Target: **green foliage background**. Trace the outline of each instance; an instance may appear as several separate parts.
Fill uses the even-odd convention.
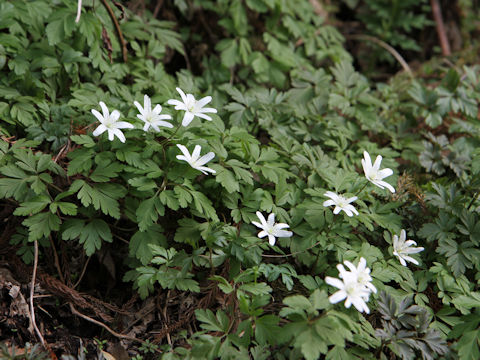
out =
[[[448,68],[433,62],[424,67],[436,78],[399,74],[385,83],[373,82],[357,71],[340,32],[313,12],[309,1],[255,0],[205,0],[172,2],[178,22],[154,19],[148,10],[138,15],[127,9],[113,8],[128,46],[128,58],[125,63],[116,30],[102,3],[84,0],[80,23],[75,23],[77,1],[0,1],[0,204],[15,207],[8,221],[18,227],[10,243],[18,245],[18,254],[29,264],[33,258],[32,242],[39,241],[42,249],[63,242],[66,247],[91,256],[104,247],[115,246],[124,278],[145,298],[164,288],[190,294],[199,300],[206,291],[225,300],[195,309],[196,333],[176,332],[172,345],[162,344],[165,359],[204,358],[300,359],[441,358],[480,359],[480,294],[478,287],[480,265],[479,180],[480,167],[478,101],[480,95],[478,65]],[[189,127],[144,134],[132,103],[147,94],[179,123],[183,115],[165,103],[177,97],[176,86],[198,98],[211,94],[217,113],[211,122],[195,119]],[[327,301],[333,289],[324,282],[325,276],[338,277],[335,265],[346,260],[356,262],[364,256],[379,293],[371,295],[369,316]],[[101,101],[122,113],[122,120],[136,124],[136,130],[125,131],[126,143],[91,136],[96,122],[90,111]],[[388,180],[398,191],[393,195],[366,182],[361,166],[363,151],[384,157],[382,165],[395,171]],[[287,222],[295,236],[279,240],[274,248],[257,236],[255,212],[275,213],[279,222]],[[419,255],[420,266],[402,267],[392,253],[392,235],[403,229],[426,250]],[[209,165],[218,173],[205,177],[177,160],[177,144],[202,146],[202,153],[212,151],[217,155]],[[359,195],[355,205],[361,214],[350,218],[322,206],[325,191]],[[382,1],[366,1],[366,6],[383,8]],[[412,38],[404,48],[417,49]],[[379,29],[373,19],[370,28]]]

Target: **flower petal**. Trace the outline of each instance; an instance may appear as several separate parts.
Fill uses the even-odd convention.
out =
[[[211,96],[207,96],[203,98],[199,100],[198,100],[196,104],[197,108],[198,109],[202,108],[212,100],[212,98]]]
[[[134,104],[137,108],[139,112],[143,115],[144,115],[144,110],[139,102],[135,101],[134,100]]]
[[[186,108],[185,104],[178,100],[174,99],[170,99],[166,102],[170,105],[174,105],[176,110],[186,110]]]
[[[382,158],[382,156],[380,155],[378,155],[373,165],[373,170],[374,168],[375,172],[378,172],[381,164]]]
[[[272,227],[274,226],[275,220],[275,215],[276,214],[273,213],[269,214],[267,223]]]
[[[383,169],[378,171],[377,173],[378,177],[380,177],[382,179],[392,175],[393,174],[393,170],[389,168],[385,168]]]
[[[260,238],[262,238],[268,235],[269,234],[265,231],[260,231],[262,232],[259,232],[257,236]]]
[[[250,222],[257,227],[260,228],[264,229],[263,228],[263,225],[255,221]]]
[[[369,169],[370,167],[371,169],[372,165],[371,158],[368,152],[366,151],[363,152],[365,162]]]
[[[197,161],[200,155],[201,150],[201,146],[200,145],[196,145],[193,151],[191,156],[192,160],[193,161]]]
[[[331,191],[326,191],[328,192],[324,193],[324,196],[326,196],[330,198],[335,201],[338,201],[338,195],[335,193]]]
[[[100,124],[93,132],[93,136],[98,136],[107,130],[106,126],[102,124]]]
[[[293,234],[293,232],[284,230],[279,230],[275,232],[275,236],[276,236],[280,238],[284,238],[291,237]]]
[[[330,206],[335,205],[335,204],[334,200],[327,200],[323,202],[323,206],[326,207]]]
[[[203,119],[211,121],[212,119],[211,117],[207,115],[200,112],[196,112],[195,115],[196,116],[200,118],[204,118]]]
[[[187,101],[187,97],[183,91],[178,87],[176,87],[177,92],[179,93],[181,97],[183,102],[186,103]]]
[[[216,171],[215,170],[208,167],[202,166],[198,166],[195,168],[201,171],[205,174],[207,174],[207,172],[211,172],[212,174],[216,174]]]
[[[125,136],[121,130],[117,129],[113,129],[112,132],[115,136],[117,136],[122,143],[125,143],[126,139]]]
[[[134,128],[134,125],[130,123],[126,122],[116,122],[115,124],[115,128],[120,129]]]
[[[113,129],[109,129],[107,128],[108,137],[109,141],[113,141],[114,139],[115,134]]]
[[[343,300],[347,297],[347,293],[343,290],[340,290],[336,292],[328,298],[330,303],[335,304]]]
[[[160,126],[171,128],[173,128],[173,125],[171,123],[164,121],[157,121],[151,125]],[[158,129],[157,131],[159,131]]]
[[[395,188],[394,190],[393,186],[388,183],[384,181],[379,181],[379,184],[380,184],[387,188],[390,192],[395,193]],[[383,187],[381,186],[377,184],[377,185],[383,189]]]
[[[190,124],[194,117],[194,114],[188,111],[186,111],[184,117],[182,121],[182,126],[186,127],[187,126]]]
[[[198,165],[203,165],[207,163],[215,157],[215,153],[211,152],[209,152],[198,159],[197,162]]]
[[[99,120],[101,124],[102,123],[104,122],[104,118],[101,113],[96,110],[96,109],[92,109],[91,111],[93,115],[97,118],[98,122]]]
[[[340,279],[335,278],[327,276],[326,278],[325,276],[325,282],[329,285],[333,286],[340,289],[344,289],[345,285]]]
[[[103,101],[100,101],[99,103],[101,107],[103,114],[103,118],[105,119],[109,117],[109,111],[106,105]]]
[[[116,122],[118,120],[120,116],[120,112],[118,110],[114,110],[110,115],[110,118],[112,122]]]
[[[269,240],[269,244],[272,246],[274,246],[276,241],[276,238],[272,235],[269,234],[268,236]]]
[[[256,214],[259,219],[261,222],[263,228],[266,228],[267,227],[267,223],[265,218],[261,212],[259,211],[257,211]]]
[[[146,93],[144,96],[144,108],[145,112],[151,112],[151,102],[150,98]]]
[[[162,106],[159,104],[157,104],[152,111],[155,114],[160,114],[162,110]]]

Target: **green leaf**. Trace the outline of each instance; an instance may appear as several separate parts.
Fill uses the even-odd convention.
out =
[[[75,180],[69,190],[78,191],[77,196],[84,206],[92,205],[97,210],[101,209],[104,214],[109,215],[117,219],[120,219],[120,211],[118,202],[116,199],[123,197],[127,191],[122,186],[115,184],[96,184],[92,186],[87,183],[83,180]]]
[[[260,345],[275,345],[281,337],[282,329],[278,325],[280,318],[274,315],[266,315],[256,319],[255,324],[255,337]]]
[[[87,148],[91,148],[95,146],[95,143],[91,136],[87,135],[74,135],[70,136],[70,138],[71,140],[80,145],[82,145]]]
[[[68,165],[67,176],[71,176],[75,175],[79,173],[86,172],[90,170],[92,166],[92,159],[95,153],[92,149],[86,148],[80,148],[82,149],[77,149],[67,155],[72,159]]]
[[[228,331],[230,321],[223,311],[219,310],[217,312],[217,316],[209,309],[204,310],[202,309],[196,309],[195,313],[197,320],[201,322],[200,326],[205,330],[214,331],[225,333]]]
[[[52,210],[52,205],[57,206],[64,215],[69,215],[73,216],[77,215],[77,205],[74,204],[69,202],[54,202],[56,203],[52,203],[50,206],[51,211],[53,212],[57,211]]]
[[[157,189],[157,185],[155,181],[144,176],[141,177],[138,177],[132,178],[128,180],[128,183],[136,188],[141,191],[145,191]]]
[[[215,180],[223,186],[229,193],[238,192],[240,189],[238,182],[232,172],[224,168],[219,165],[211,165],[213,169],[217,171],[215,178]]]
[[[14,215],[21,216],[27,216],[38,213],[44,209],[51,201],[49,197],[45,195],[40,195],[33,198],[29,201],[21,203],[19,207],[14,211]]]
[[[313,327],[311,327],[297,335],[294,341],[295,347],[300,348],[301,351],[306,360],[315,360],[319,358],[320,354],[324,354],[328,351],[328,347],[324,340],[317,334]]]
[[[87,256],[91,256],[95,251],[100,249],[102,244],[102,239],[108,242],[112,242],[112,235],[109,226],[104,220],[98,219],[94,219],[86,224],[84,220],[78,219],[71,219],[66,221],[63,227],[62,238],[64,240],[70,240],[79,239],[79,243],[83,245]]]
[[[49,44],[53,46],[57,44],[62,41],[65,35],[64,26],[64,21],[63,19],[60,19],[53,21],[48,24],[45,29]]]
[[[32,216],[22,222],[29,230],[29,235],[28,240],[31,241],[39,240],[43,237],[47,237],[53,231],[58,231],[60,227],[61,221],[58,216],[49,212],[44,212]]]
[[[171,209],[177,211],[179,208],[179,202],[176,197],[174,191],[170,190],[163,190],[159,195],[160,201]]]
[[[155,245],[163,247],[167,247],[167,242],[165,236],[163,235],[162,228],[158,225],[154,224],[145,231],[137,231],[131,238],[129,244],[129,252],[130,256],[133,256],[140,260],[143,265],[147,265],[153,257],[153,253],[151,249],[151,245]]]
[[[457,346],[460,359],[465,360],[476,360],[480,358],[480,350],[479,345],[480,333],[480,329],[469,331],[465,332],[459,340]]]
[[[157,196],[152,197],[152,198],[142,201],[137,208],[136,215],[140,231],[145,231],[154,223],[158,220],[158,215],[163,216],[165,209],[160,200]]]
[[[117,177],[117,174],[123,170],[123,165],[116,162],[106,164],[104,163],[101,164],[94,170],[90,176],[90,179],[95,182],[108,182],[112,178]]]

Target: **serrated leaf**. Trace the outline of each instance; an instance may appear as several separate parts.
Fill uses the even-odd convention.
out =
[[[266,315],[256,319],[255,324],[255,337],[260,345],[266,345],[264,344],[274,345],[281,339],[281,335],[282,329],[278,325],[280,318],[274,315]]]
[[[95,146],[95,143],[91,136],[85,135],[74,135],[70,136],[70,138],[71,140],[80,145],[82,145],[87,148],[91,148]]]
[[[62,238],[64,240],[71,240],[78,239],[80,244],[83,244],[87,256],[91,256],[97,250],[101,249],[102,239],[108,242],[112,242],[112,235],[109,227],[107,223],[100,219],[94,219],[86,224],[84,220],[78,219],[71,219],[66,221],[63,227]]]
[[[217,171],[215,178],[215,180],[219,183],[230,193],[238,192],[240,190],[238,182],[232,172],[224,168],[219,165],[212,165],[212,168]]]
[[[117,174],[122,171],[123,167],[123,165],[119,163],[115,162],[111,162],[113,163],[105,164],[99,164],[99,165],[90,175],[90,179],[95,182],[107,182],[112,178],[117,177]]]
[[[64,215],[69,215],[73,216],[77,215],[77,205],[74,204],[69,202],[55,202],[57,203],[52,203],[51,205],[55,204],[60,210]]]
[[[29,201],[21,203],[19,207],[14,211],[14,215],[21,216],[27,216],[32,215],[38,213],[44,209],[51,201],[49,197],[45,195],[40,195],[33,198]]]
[[[109,215],[117,219],[120,218],[120,211],[118,202],[116,199],[123,197],[127,191],[122,186],[115,184],[96,184],[92,186],[87,183],[83,180],[75,180],[69,190],[78,191],[77,196],[84,206],[92,205],[97,210],[101,209],[104,214]]]
[[[200,326],[204,329],[206,330],[213,331],[218,331],[223,333],[227,331],[229,327],[225,328],[224,328],[212,311],[209,309],[204,310],[202,309],[196,309],[195,313],[197,320],[201,322]],[[222,311],[220,309],[217,313]]]
[[[141,177],[138,177],[132,178],[128,180],[128,183],[136,188],[141,191],[145,191],[157,189],[157,185],[155,181],[144,176]]]
[[[165,209],[160,200],[157,196],[152,197],[152,198],[142,201],[137,208],[136,215],[140,231],[145,231],[154,223],[158,220],[158,215],[163,216]]]
[[[43,237],[47,237],[53,231],[58,231],[60,227],[61,222],[60,218],[56,215],[49,212],[45,212],[36,214],[23,221],[22,224],[28,227],[29,231],[29,241],[33,241],[38,240]]]
[[[129,244],[129,252],[130,256],[133,256],[140,260],[143,265],[147,265],[153,257],[153,253],[150,247],[153,245],[165,247],[168,245],[165,237],[162,232],[162,228],[158,225],[154,224],[145,231],[137,231],[131,238]]]

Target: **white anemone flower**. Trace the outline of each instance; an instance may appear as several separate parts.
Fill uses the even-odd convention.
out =
[[[326,283],[339,289],[339,290],[329,297],[330,303],[334,304],[346,299],[344,306],[348,309],[353,304],[356,309],[360,312],[370,313],[369,309],[366,303],[368,300],[370,293],[369,289],[359,283],[356,274],[351,272],[345,272],[342,274],[342,280],[328,276],[324,279]]]
[[[133,128],[135,127],[127,122],[117,121],[120,116],[119,110],[115,110],[110,114],[108,109],[104,102],[100,101],[99,103],[102,109],[103,115],[95,109],[91,110],[94,116],[99,120],[101,124],[94,130],[93,135],[98,136],[107,131],[108,133],[108,140],[113,141],[116,135],[123,144],[126,140],[124,135],[120,129]]]
[[[384,190],[385,187],[393,193],[395,193],[393,186],[382,180],[385,178],[393,174],[393,170],[387,168],[380,170],[381,160],[382,162],[382,156],[378,155],[373,165],[370,156],[365,150],[363,154],[365,158],[361,160],[363,169],[365,174],[366,178],[375,185]]]
[[[176,89],[179,93],[183,101],[172,99],[168,100],[168,104],[175,105],[175,110],[186,110],[184,117],[181,124],[185,127],[189,125],[195,116],[208,120],[212,120],[212,118],[205,113],[217,113],[217,110],[213,108],[204,108],[205,105],[209,103],[213,98],[210,96],[205,97],[197,101],[192,94],[185,94],[181,89],[177,87]]]
[[[400,262],[403,266],[407,266],[406,260],[407,261],[411,262],[419,266],[419,262],[415,259],[407,255],[418,253],[425,249],[422,247],[412,247],[412,245],[416,245],[416,242],[412,240],[406,240],[406,231],[402,228],[399,239],[397,235],[393,235],[393,254],[399,258]]]
[[[263,230],[258,233],[258,237],[261,238],[268,236],[270,246],[275,246],[276,238],[278,237],[282,238],[291,237],[294,233],[290,231],[282,230],[289,227],[289,225],[284,223],[275,223],[275,214],[273,213],[269,214],[267,221],[260,211],[257,211],[256,214],[259,219],[261,223],[256,222],[252,220],[252,224]]]
[[[215,175],[216,171],[210,168],[203,166],[204,165],[215,157],[215,154],[212,152],[207,153],[207,154],[200,157],[201,147],[200,145],[196,145],[191,155],[186,147],[178,143],[177,146],[181,151],[184,155],[177,155],[176,158],[180,160],[184,160],[193,168],[200,171],[206,175],[210,172]]]
[[[162,110],[162,105],[157,104],[152,111],[151,100],[148,95],[144,95],[144,105],[142,108],[141,104],[134,100],[134,104],[141,113],[136,116],[145,123],[143,130],[146,131],[151,127],[157,132],[160,132],[159,126],[173,128],[172,124],[168,122],[162,120],[171,119],[171,116],[166,114],[160,114]]]
[[[366,265],[366,258],[361,257],[357,266],[353,265],[350,261],[344,261],[344,264],[349,268],[350,272],[356,275],[359,284],[364,286],[372,292],[376,293],[378,291],[372,283],[371,284],[372,278],[370,275],[370,269]],[[339,278],[343,278],[344,274],[348,272],[342,264],[337,264],[337,268],[339,271]]]
[[[336,216],[340,211],[344,211],[350,218],[353,214],[358,215],[358,211],[350,203],[358,199],[359,198],[355,196],[350,198],[346,198],[343,196],[330,191],[327,191],[324,195],[330,198],[332,200],[326,200],[323,204],[324,207],[335,205],[333,212]]]

